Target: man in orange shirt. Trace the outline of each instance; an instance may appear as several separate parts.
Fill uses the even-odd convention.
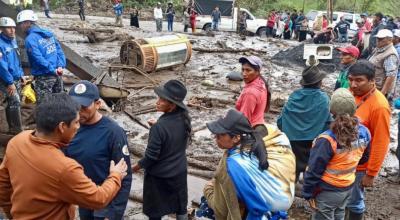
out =
[[[121,181],[127,174],[127,165],[123,159],[116,165],[111,160],[110,174],[100,187],[86,177],[81,166],[74,160],[66,157],[60,149],[68,144],[75,135],[79,127],[79,110],[80,106],[76,103],[66,93],[58,93],[45,96],[45,101],[41,102],[36,108],[35,118],[37,127],[35,131],[23,131],[8,142],[6,153],[0,168],[0,207],[9,219],[46,219],[50,220],[57,219],[75,219],[75,209],[73,203],[86,208],[97,209],[104,208],[118,192],[121,186]]]
[[[359,118],[360,122],[370,130],[372,140],[370,148],[369,158],[363,158],[360,162],[357,168],[356,179],[350,201],[347,206],[349,210],[349,219],[354,220],[361,220],[365,210],[364,197],[364,187],[373,187],[374,178],[378,175],[379,171],[387,153],[390,140],[390,134],[389,130],[390,126],[390,120],[391,114],[389,104],[385,96],[375,87],[375,68],[373,64],[366,60],[360,60],[350,68],[348,77],[350,84],[350,89],[355,97],[357,108],[355,115]],[[368,162],[361,163],[366,160]]]

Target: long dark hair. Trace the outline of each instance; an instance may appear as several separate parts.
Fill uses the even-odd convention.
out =
[[[257,158],[259,162],[259,169],[262,170],[267,170],[269,166],[269,164],[267,158],[267,153],[265,144],[261,135],[256,131],[254,129],[252,133],[242,134],[240,134],[241,139],[240,142],[240,154],[243,155],[245,149],[248,149],[250,146],[249,156],[251,157],[253,153]],[[230,134],[231,137],[236,136],[231,134]]]
[[[177,107],[177,111],[181,113],[180,114],[183,120],[185,128],[185,134],[187,139],[188,137],[188,144],[190,144],[192,139],[191,140],[192,135],[192,131],[191,118],[189,115],[189,114],[188,110],[182,109],[184,108]]]
[[[357,118],[348,114],[343,114],[345,115],[340,115],[336,116],[334,121],[333,121],[331,125],[331,129],[335,135],[338,144],[346,149],[350,150],[351,148],[351,143],[356,140],[357,140],[358,136],[358,125]]]

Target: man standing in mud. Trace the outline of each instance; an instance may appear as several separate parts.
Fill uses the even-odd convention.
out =
[[[31,73],[34,77],[34,88],[37,95],[37,102],[40,103],[46,94],[53,93],[59,93],[64,91],[62,78],[63,70],[66,65],[66,61],[65,56],[59,42],[55,37],[54,34],[47,30],[38,27],[35,23],[38,19],[37,15],[31,10],[24,10],[17,14],[17,23],[25,34],[26,32],[25,46],[31,67]]]
[[[123,129],[113,120],[108,117],[102,115],[98,110],[101,106],[101,102],[97,86],[88,81],[84,80],[73,85],[69,92],[70,97],[82,107],[79,112],[80,118],[80,127],[74,138],[64,152],[69,157],[74,159],[83,166],[85,174],[94,182],[98,185],[105,181],[109,173],[110,160],[119,161],[123,159],[130,168],[130,163],[127,137]],[[129,168],[128,174],[122,181],[121,188],[116,196],[105,209],[95,210],[79,207],[80,220],[98,220],[107,218],[109,220],[122,220],[128,200],[132,179],[132,172]]]
[[[361,220],[365,211],[364,194],[364,187],[372,187],[376,176],[377,176],[388,151],[390,139],[390,131],[389,133],[391,112],[388,102],[384,95],[375,87],[375,68],[373,64],[366,60],[360,60],[350,67],[348,77],[351,91],[355,97],[357,108],[355,115],[359,118],[360,122],[370,130],[372,140],[370,148],[369,158],[362,159],[359,161],[368,161],[357,166],[356,178],[350,199],[347,207],[349,211],[348,216],[350,220]]]

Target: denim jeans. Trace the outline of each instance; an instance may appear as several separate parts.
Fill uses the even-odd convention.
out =
[[[218,29],[219,23],[218,21],[212,21],[212,30],[216,31],[220,30]]]
[[[356,173],[356,177],[349,202],[348,201],[347,207],[350,211],[355,213],[360,214],[364,213],[365,209],[364,196],[364,189],[361,185],[361,182],[366,173],[364,172],[366,171],[357,171]]]
[[[348,34],[346,33],[343,34],[339,32],[338,34],[339,40],[338,38],[339,42],[343,43],[348,42]]]
[[[171,19],[172,18],[168,18],[167,22],[168,20],[168,31],[171,32],[173,31],[173,18]]]

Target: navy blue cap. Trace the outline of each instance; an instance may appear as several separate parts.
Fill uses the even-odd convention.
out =
[[[248,120],[244,115],[244,114],[234,109],[229,109],[231,110],[228,110],[225,116],[218,119],[218,120],[206,123],[206,125],[211,132],[211,133],[216,134],[234,134],[232,135],[245,134],[252,133],[253,131],[249,121]]]
[[[86,80],[81,80],[73,85],[70,90],[69,94],[73,100],[82,106],[86,107],[91,105],[94,101],[99,99],[100,98],[99,91],[96,85]]]

